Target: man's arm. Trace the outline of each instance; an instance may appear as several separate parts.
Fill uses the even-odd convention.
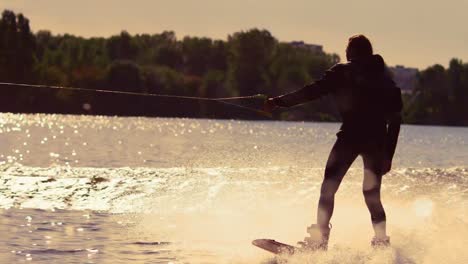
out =
[[[273,102],[278,106],[283,107],[291,107],[297,105],[299,105],[318,98],[327,93],[327,92],[315,83],[307,85],[300,89],[285,95],[280,96],[273,98]]]
[[[403,105],[402,106],[401,90],[395,86],[395,88],[391,90],[388,107],[389,112],[387,115],[387,130],[386,141],[385,158],[383,166],[383,174],[384,174],[390,171],[393,158],[396,148],[397,144],[402,120],[401,113]]]
[[[291,93],[273,98],[269,100],[272,105],[283,107],[290,107],[308,102],[309,101],[314,100],[329,93],[333,91],[336,87],[343,79],[343,64],[338,64],[327,70],[321,79],[313,83]]]
[[[386,158],[390,160],[390,162],[393,158],[396,148],[400,130],[401,122],[402,122],[401,113],[399,112],[397,113],[393,113],[390,117],[389,115],[388,121],[386,147],[387,145],[386,152]]]

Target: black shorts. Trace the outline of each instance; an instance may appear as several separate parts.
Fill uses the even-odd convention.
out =
[[[356,158],[360,155],[363,157],[364,169],[370,170],[378,176],[382,177],[382,168],[384,157],[385,144],[383,139],[363,139],[357,140],[350,138],[342,137],[338,137],[330,153],[327,163],[325,173],[325,179],[341,181],[349,168]]]

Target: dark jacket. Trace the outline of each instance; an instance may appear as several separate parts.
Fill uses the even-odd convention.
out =
[[[373,55],[362,59],[354,60],[347,63],[337,64],[328,70],[321,79],[294,92],[273,99],[278,106],[289,107],[319,98],[325,95],[330,95],[334,98],[343,121],[338,136],[357,141],[380,138],[386,141],[388,157],[391,159],[395,150],[401,118],[400,113],[402,109],[401,92],[392,79],[385,65],[383,58],[379,55]],[[398,131],[391,133],[391,124],[397,125]]]

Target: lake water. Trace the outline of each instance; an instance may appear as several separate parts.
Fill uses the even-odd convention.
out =
[[[266,122],[184,119],[0,114],[0,259],[0,263],[271,263],[275,261],[272,255],[250,245],[254,238],[271,238],[294,244],[305,236],[306,227],[315,221],[316,206],[325,162],[340,124],[329,123]],[[468,128],[417,126],[403,126],[392,172],[384,177],[382,198],[387,212],[389,233],[392,241],[391,250],[373,251],[369,245],[372,234],[369,216],[362,195],[362,161],[358,159],[345,177],[337,195],[329,252],[291,257],[288,263],[468,263],[468,160]]]

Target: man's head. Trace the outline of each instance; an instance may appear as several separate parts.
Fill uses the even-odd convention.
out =
[[[346,56],[348,61],[365,57],[372,56],[373,52],[372,46],[368,38],[363,35],[359,34],[360,35],[355,35],[349,38],[348,45],[346,49]]]

